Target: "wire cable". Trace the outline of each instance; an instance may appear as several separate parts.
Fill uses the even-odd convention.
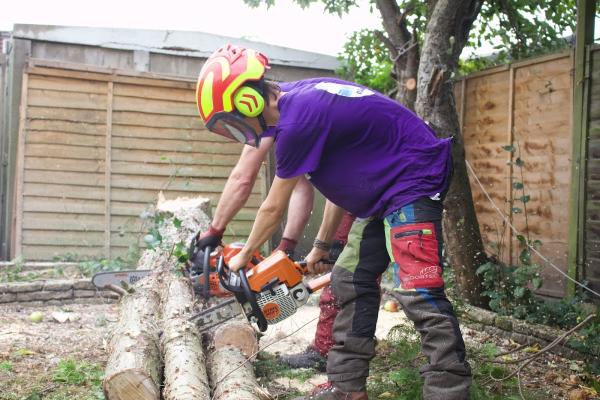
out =
[[[477,175],[472,167],[469,162],[465,158],[465,162],[471,174],[478,184],[486,197],[493,207],[498,213],[504,221],[516,235],[522,235],[512,224],[508,218],[499,208],[495,203],[480,181]],[[541,253],[534,247],[527,243],[526,244],[527,248],[528,247],[544,261],[553,268],[560,274],[572,282],[591,293],[600,298],[600,294],[582,283],[574,279],[564,272]]]

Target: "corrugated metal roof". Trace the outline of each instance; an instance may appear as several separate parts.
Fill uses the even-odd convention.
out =
[[[200,32],[160,30],[123,29],[44,25],[22,24],[14,24],[13,37],[25,39],[96,46],[110,48],[132,50],[144,50],[158,53],[173,54],[194,57],[207,57],[217,48],[226,43],[231,43],[256,49],[267,55],[272,64],[328,70],[336,70],[339,66],[339,62],[335,57],[327,55],[272,45],[265,43]]]

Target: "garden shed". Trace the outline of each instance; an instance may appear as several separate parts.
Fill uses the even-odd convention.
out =
[[[27,25],[15,25],[0,60],[2,93],[0,104],[2,112],[1,140],[2,152],[1,176],[2,207],[0,222],[1,260],[21,255],[28,260],[51,260],[55,258],[114,257],[123,256],[140,241],[145,228],[138,217],[155,201],[159,191],[163,191],[166,197],[207,195],[215,205],[228,175],[241,151],[240,145],[226,142],[205,130],[197,113],[195,102],[195,79],[205,59],[218,47],[229,42],[254,48],[269,55],[271,66],[269,77],[275,80],[294,80],[317,76],[332,76],[339,63],[334,57],[260,43],[197,32],[154,31]],[[226,232],[226,241],[248,235],[257,208],[266,193],[269,171],[264,167],[250,200]]]

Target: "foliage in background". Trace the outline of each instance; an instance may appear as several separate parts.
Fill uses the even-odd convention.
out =
[[[393,64],[388,55],[387,50],[372,30],[365,29],[353,33],[344,46],[344,50],[338,57],[342,63],[342,66],[336,73],[345,79],[351,80],[358,83],[371,88],[388,95],[395,89],[395,83],[391,76],[393,68]]]
[[[496,254],[491,256],[489,261],[478,268],[477,273],[482,276],[485,289],[483,294],[489,298],[489,308],[499,314],[564,329],[570,329],[590,314],[591,312],[584,302],[585,296],[557,301],[544,300],[534,294],[542,285],[541,271],[542,266],[533,261],[531,248],[539,249],[543,242],[530,238],[527,205],[532,197],[526,193],[523,172],[525,162],[521,157],[519,148],[511,145],[502,147],[505,151],[515,153],[512,172],[517,171],[517,176],[512,176],[512,201],[509,206],[512,215],[522,215],[525,223],[524,233],[516,236],[520,246],[517,264],[509,265],[501,261],[504,257],[506,232],[507,226],[503,225],[503,229],[498,232],[498,240],[491,245]],[[600,361],[596,361],[600,355],[600,317],[593,321],[570,339],[570,343],[584,354],[595,355],[595,363],[588,364],[592,371],[600,371]]]
[[[554,52],[570,45],[569,36],[575,33],[577,5],[576,0],[494,0],[484,2],[481,11],[480,18],[472,30],[469,47],[474,48],[480,48],[485,42],[494,44],[495,56],[499,63]]]
[[[494,66],[534,56],[551,53],[569,47],[576,23],[576,0],[492,0],[484,2],[479,16],[471,32],[466,51],[472,53],[486,44],[493,44],[492,54],[477,56],[464,57],[459,64],[459,74],[466,74]],[[361,30],[351,34],[338,57],[343,65],[338,73],[345,78],[370,87],[383,93],[389,94],[396,84],[392,75],[393,65],[388,52],[378,35],[372,30]],[[412,0],[397,1],[401,10],[408,10],[407,22],[417,42],[421,45],[426,27],[427,2]],[[303,9],[314,3],[322,3],[326,12],[342,17],[348,10],[357,5],[357,1],[339,0],[295,0]],[[246,4],[256,8],[263,3],[270,7],[275,4],[275,0],[244,0]],[[370,12],[375,12],[372,0]]]

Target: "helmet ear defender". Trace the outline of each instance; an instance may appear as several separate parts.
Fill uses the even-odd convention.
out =
[[[262,113],[265,107],[265,100],[262,94],[254,88],[249,86],[241,86],[234,95],[233,100],[234,107],[237,111],[244,116],[252,118],[257,117]]]

